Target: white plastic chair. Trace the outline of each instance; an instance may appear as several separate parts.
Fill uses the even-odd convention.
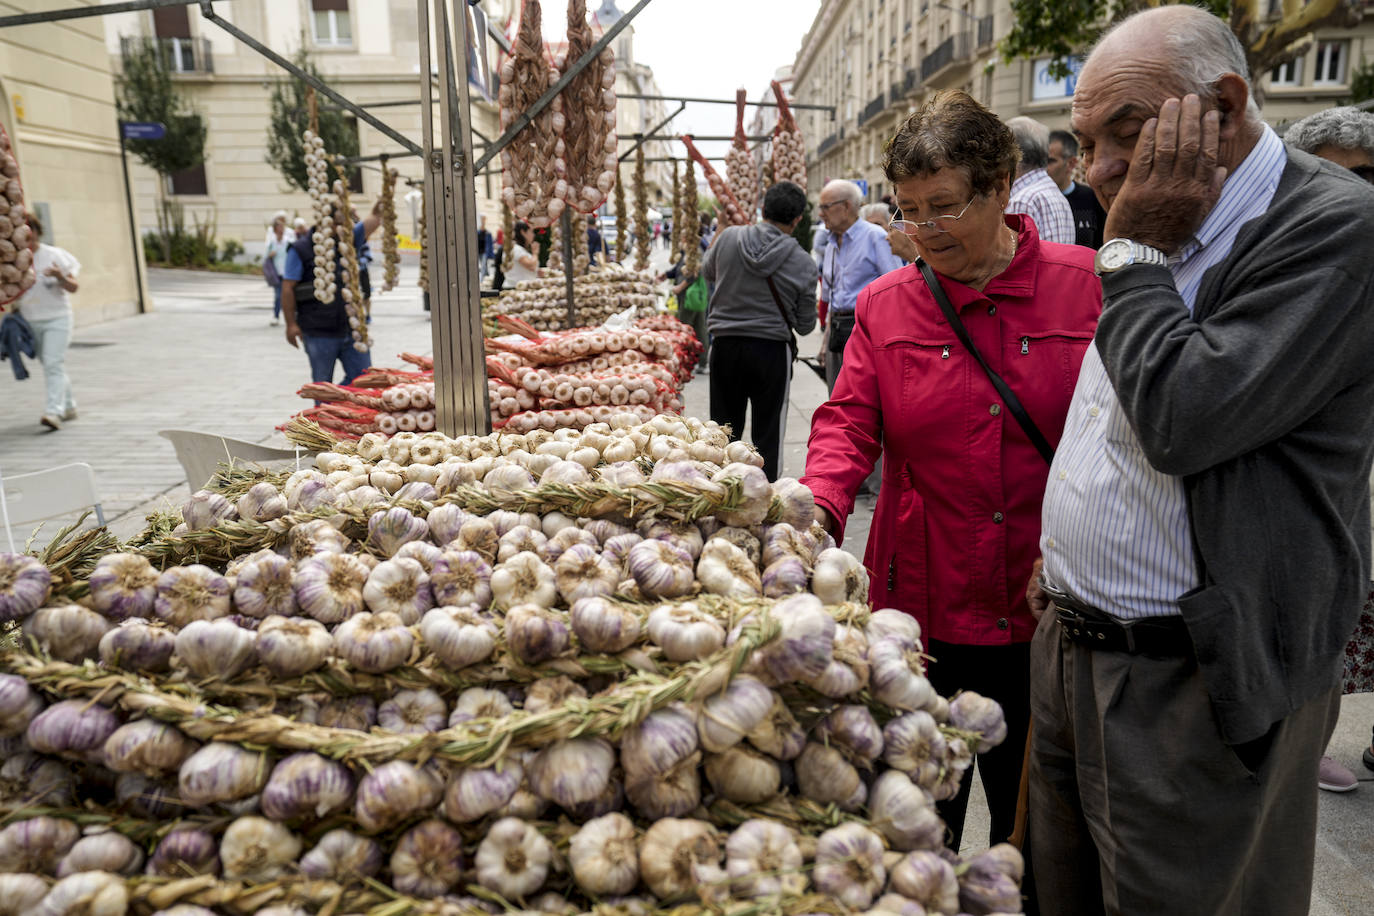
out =
[[[103,526],[105,521],[93,470],[88,463],[72,463],[44,470],[7,477],[0,476],[0,519],[3,523],[11,552],[17,552],[17,547],[12,526],[29,524],[93,507],[98,524]]]
[[[269,466],[287,462],[299,463],[300,458],[310,453],[300,449],[280,449],[210,433],[188,430],[164,429],[157,434],[171,442],[192,491],[200,490],[211,480],[220,464],[248,464]]]

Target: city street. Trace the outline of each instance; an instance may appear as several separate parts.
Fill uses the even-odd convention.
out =
[[[79,328],[67,360],[81,416],[56,433],[39,426],[43,395],[41,367],[30,362],[31,379],[16,383],[5,368],[0,436],[0,470],[12,475],[74,461],[92,464],[110,527],[122,538],[136,533],[149,511],[179,505],[189,492],[171,446],[156,431],[168,428],[198,429],[271,445],[287,444],[274,428],[305,404],[294,392],[308,377],[305,355],[285,344],[281,326],[271,327],[271,292],[259,278],[155,269],[150,278],[155,308],[148,314]],[[1312,914],[1328,916],[1374,912],[1374,878],[1367,864],[1374,860],[1374,776],[1359,761],[1374,722],[1374,695],[1347,696],[1329,753],[1363,778],[1360,790],[1342,796],[1323,793]],[[407,264],[399,289],[374,299],[374,360],[381,365],[402,365],[394,355],[402,351],[431,353],[430,324],[415,284],[415,266]],[[802,474],[811,412],[825,398],[824,384],[800,365],[791,389],[783,472],[794,477]],[[861,556],[872,511],[872,501],[861,501],[844,547]],[[709,377],[699,376],[684,389],[687,413],[707,416]],[[965,833],[967,848],[976,849],[986,841],[987,819],[971,814]],[[802,353],[816,352],[818,336],[802,341]],[[979,811],[982,790],[975,785],[972,811]],[[45,531],[56,532],[61,522],[51,522]]]

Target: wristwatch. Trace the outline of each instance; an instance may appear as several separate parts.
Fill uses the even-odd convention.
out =
[[[1136,264],[1146,264],[1158,266],[1167,266],[1168,262],[1166,254],[1159,249],[1123,238],[1115,238],[1106,242],[1099,250],[1095,258],[1094,270],[1099,276],[1112,273]]]

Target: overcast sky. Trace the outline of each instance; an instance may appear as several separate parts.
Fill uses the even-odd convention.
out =
[[[793,63],[800,45],[820,6],[820,0],[654,0],[633,20],[635,60],[652,68],[662,94],[734,100],[736,89],[745,87],[752,101],[767,89],[777,69]],[[706,135],[733,135],[735,115],[733,105],[689,104],[670,126],[672,132]],[[549,0],[542,5],[545,39],[562,41],[566,31],[566,3]],[[723,155],[730,145],[726,142],[699,145],[707,156]],[[636,0],[616,0],[622,12],[632,9]],[[587,0],[588,9],[595,12],[602,0]],[[746,128],[756,109],[746,109]],[[678,154],[685,156],[685,148],[678,144]],[[712,163],[723,172],[724,163]],[[672,102],[665,114],[678,106]],[[808,145],[817,139],[806,137]]]

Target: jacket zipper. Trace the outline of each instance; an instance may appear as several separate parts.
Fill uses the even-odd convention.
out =
[[[950,359],[950,346],[947,345],[943,347],[941,358],[943,359]]]
[[[1030,337],[1021,337],[1021,349],[1020,351],[1021,355],[1028,355],[1029,351],[1029,345]]]

